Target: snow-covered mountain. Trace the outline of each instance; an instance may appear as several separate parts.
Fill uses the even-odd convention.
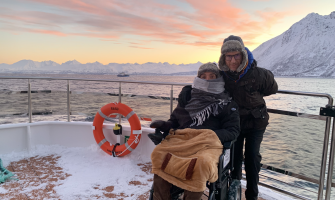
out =
[[[318,14],[314,13],[309,14],[304,18],[290,27],[289,29],[282,34],[262,44],[252,52],[260,67],[263,67],[271,70],[276,76],[304,76],[327,77],[335,77],[335,11],[328,15],[322,16]]]
[[[190,64],[182,64],[178,65],[174,64],[170,64],[166,62],[162,63],[161,62],[157,63],[147,62],[149,63],[140,64],[134,63],[136,64],[127,63],[125,64],[111,63],[104,65],[98,62],[90,63],[83,64],[75,60],[68,61],[64,63],[60,64],[52,61],[48,61],[38,62],[30,60],[22,60],[11,65],[7,64],[0,64],[0,72],[7,72],[36,73],[98,73],[117,74],[123,72],[130,74],[195,74],[197,73],[199,66],[203,63],[199,62]]]

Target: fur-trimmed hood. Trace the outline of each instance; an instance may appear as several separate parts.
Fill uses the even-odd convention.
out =
[[[240,51],[242,54],[242,61],[240,65],[237,69],[237,70],[235,71],[240,72],[247,66],[248,62],[248,54],[244,46],[244,44],[241,38],[237,36],[229,36],[229,37],[225,39],[221,48],[221,54],[219,60],[219,68],[223,71],[229,71],[229,67],[226,65],[225,60],[225,54],[229,52],[238,51]]]

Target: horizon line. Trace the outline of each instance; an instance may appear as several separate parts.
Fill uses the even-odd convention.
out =
[[[77,59],[71,60],[69,60],[60,64],[59,63],[52,60],[36,61],[28,59],[23,59],[21,60],[20,60],[11,64],[5,63],[0,63],[0,65],[4,64],[8,65],[12,65],[21,61],[29,61],[41,63],[44,62],[48,62],[50,61],[55,63],[59,65],[62,65],[66,63],[71,61],[75,61],[79,63],[80,64],[89,64],[98,63],[103,65],[116,64],[136,64],[140,65],[150,63],[166,63],[171,65],[176,64],[174,65],[178,65],[185,64],[183,65],[189,64],[204,63],[199,61],[192,63],[180,63],[180,64],[165,62],[150,62],[150,61],[143,63],[136,63],[138,62],[132,63],[120,63],[110,62],[106,64],[104,64],[98,61],[92,62],[82,63],[76,60]],[[213,62],[217,63],[216,61],[211,61],[209,62]]]

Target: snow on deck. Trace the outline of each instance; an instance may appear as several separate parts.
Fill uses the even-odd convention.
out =
[[[23,159],[15,162],[11,162],[7,168],[8,169],[16,173],[20,180],[19,182],[13,181],[8,182],[1,187],[7,192],[1,192],[0,197],[3,199],[51,199],[55,198],[59,199],[60,197],[54,188],[63,184],[64,180],[71,176],[71,174],[65,173],[63,169],[57,165],[59,160],[62,156],[51,155],[42,157],[40,156],[31,157],[27,159]],[[123,193],[117,194],[113,193],[115,186],[111,185],[103,188],[98,185],[94,185],[93,189],[102,191],[103,195],[99,194],[91,195],[90,199],[91,198],[98,199],[107,197],[108,198],[116,198],[118,199],[128,197],[127,195]],[[149,162],[148,164],[137,164],[141,169],[143,171],[147,173],[149,172],[151,167]],[[139,195],[137,199],[148,199],[149,192],[145,192],[143,195]],[[139,181],[130,181],[127,185],[144,185]],[[153,180],[148,180],[149,182]]]
[[[7,169],[15,173],[19,181],[12,180],[0,185],[0,199],[97,199],[104,199],[108,198],[121,199],[148,199],[152,182],[151,163],[141,159],[141,156],[135,154],[116,158],[110,156],[98,148],[97,145],[93,145],[89,148],[67,148],[59,146],[38,146],[32,153],[16,153],[0,155]]]
[[[149,198],[149,191],[153,182],[153,175],[151,172],[151,163],[147,156],[142,156],[135,150],[130,154],[124,157],[112,157],[101,150],[96,144],[86,148],[80,147],[65,147],[57,145],[48,146],[40,145],[36,146],[30,153],[26,152],[22,152],[7,154],[0,154],[0,157],[7,169],[15,173],[19,181],[11,180],[0,185],[0,199],[13,199],[17,200],[40,199],[60,199],[64,200],[71,199],[94,199],[145,200]],[[244,188],[242,194],[244,200]],[[202,199],[208,199],[204,195]]]

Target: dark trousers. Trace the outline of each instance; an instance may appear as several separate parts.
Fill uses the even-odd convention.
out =
[[[247,184],[247,188],[245,194],[247,200],[257,200],[258,192],[259,173],[261,167],[260,163],[261,161],[260,146],[263,139],[263,135],[266,129],[262,130],[242,130],[235,143],[234,152],[234,170],[232,174],[232,178],[242,180],[242,171],[243,151],[244,139],[245,141],[245,151],[244,153],[245,161],[244,160],[246,176]]]
[[[172,186],[173,185],[159,176],[155,174],[154,175],[154,187],[153,200],[171,200],[171,197],[170,190]],[[201,200],[201,195],[202,197],[203,192],[193,192],[185,190],[184,191],[184,196],[183,200]]]

